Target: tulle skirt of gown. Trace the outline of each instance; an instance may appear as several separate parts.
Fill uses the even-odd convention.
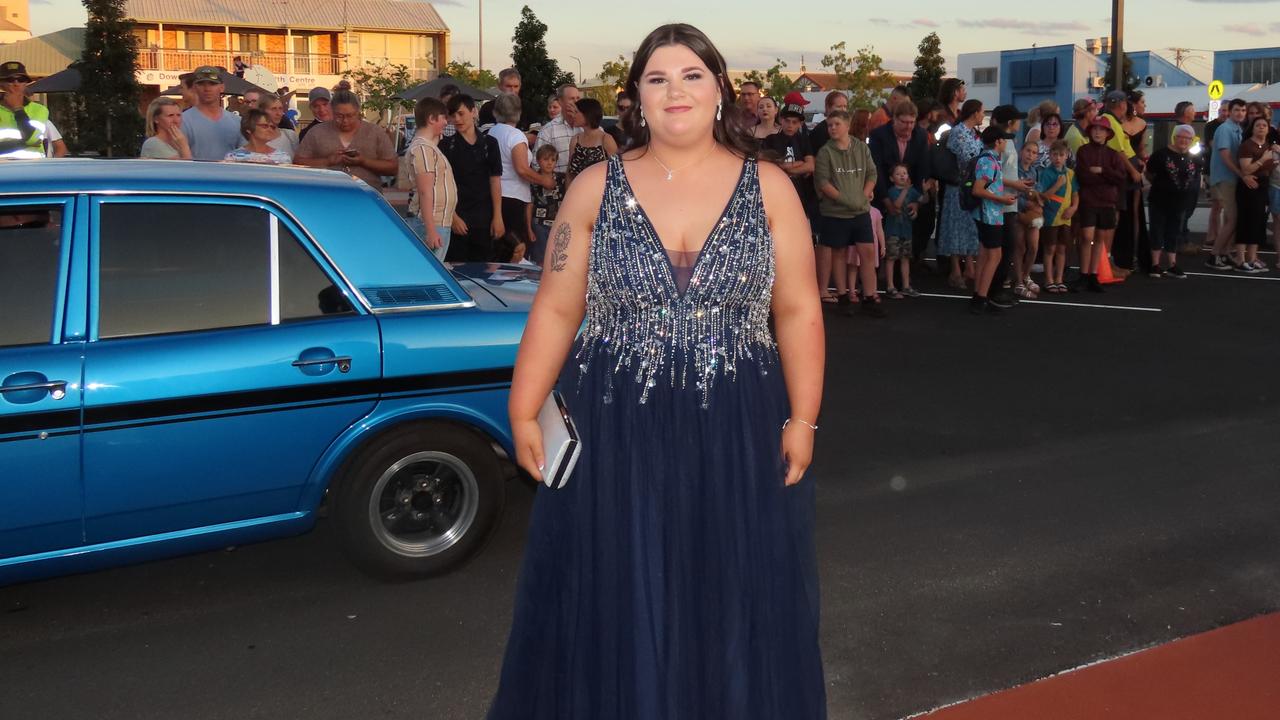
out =
[[[769,350],[766,357],[739,363],[736,378],[722,376],[713,384],[707,409],[691,377],[684,389],[659,381],[640,404],[641,386],[625,371],[615,374],[607,356],[596,356],[579,382],[577,361],[572,354],[559,384],[583,437],[582,456],[566,489],[538,488],[499,690],[489,713],[490,720],[809,720],[826,717],[824,681],[818,642],[819,597],[814,546],[814,482],[807,476],[798,486],[784,487],[779,430],[790,410],[776,354]]]

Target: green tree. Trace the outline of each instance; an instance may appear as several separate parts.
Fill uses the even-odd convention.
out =
[[[821,65],[837,75],[837,88],[850,91],[849,106],[854,109],[874,109],[884,100],[886,89],[892,85],[892,77],[884,70],[882,58],[874,52],[874,48],[869,46],[859,49],[852,59],[847,54],[845,42],[841,41],[830,47],[831,52],[822,58]]]
[[[75,100],[75,136],[69,136],[72,147],[79,152],[93,151],[103,155],[131,157],[138,154],[144,123],[140,110],[140,88],[135,78],[138,62],[136,37],[133,33],[133,24],[125,14],[125,0],[83,0],[87,15],[86,31],[79,69],[84,80]]]
[[[408,67],[403,64],[391,64],[385,65],[367,61],[363,67],[348,71],[344,76],[352,82],[353,88],[360,98],[363,110],[377,112],[380,122],[389,122],[389,113],[398,110],[410,110],[414,107],[412,102],[395,98],[397,94],[419,83],[410,76]]]
[[[631,69],[631,63],[621,53],[616,60],[610,60],[605,62],[602,66],[599,76],[601,80],[612,85],[615,93],[622,90]]]
[[[1127,92],[1135,89],[1138,85],[1139,79],[1133,71],[1131,59],[1128,54],[1122,54],[1123,61],[1124,85],[1121,89]],[[1114,79],[1114,61],[1115,53],[1110,53],[1107,58],[1104,81],[1106,91],[1111,91],[1116,89]]]
[[[497,86],[497,77],[490,71],[486,69],[478,69],[469,61],[455,61],[447,63],[443,73],[478,89],[487,90]]]
[[[935,100],[938,96],[941,83],[945,73],[945,61],[942,55],[940,39],[936,32],[931,32],[923,38],[918,47],[918,55],[915,61],[915,69],[910,85],[911,97],[918,106],[922,100]]]
[[[520,21],[515,28],[513,36],[513,50],[511,55],[513,66],[520,70],[522,84],[520,94],[523,108],[528,108],[523,115],[531,121],[545,121],[547,100],[560,85],[574,82],[573,74],[561,71],[556,61],[548,55],[545,40],[547,25],[539,20],[527,5],[522,8]]]

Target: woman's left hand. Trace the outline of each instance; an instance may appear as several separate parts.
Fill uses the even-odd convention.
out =
[[[799,483],[812,460],[815,430],[801,423],[791,422],[782,430],[781,447],[781,453],[786,466],[785,486],[792,486]]]

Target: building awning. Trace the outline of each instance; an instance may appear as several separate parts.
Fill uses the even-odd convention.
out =
[[[0,48],[0,62],[15,61],[22,62],[26,67],[28,74],[35,78],[51,75],[64,69],[81,58],[85,31],[84,27],[73,27],[5,45]]]

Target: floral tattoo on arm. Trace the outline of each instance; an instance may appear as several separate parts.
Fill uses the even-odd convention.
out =
[[[558,225],[555,233],[551,259],[550,268],[553,272],[563,271],[566,268],[568,257],[567,251],[571,237],[571,232],[569,223],[563,222]]]

